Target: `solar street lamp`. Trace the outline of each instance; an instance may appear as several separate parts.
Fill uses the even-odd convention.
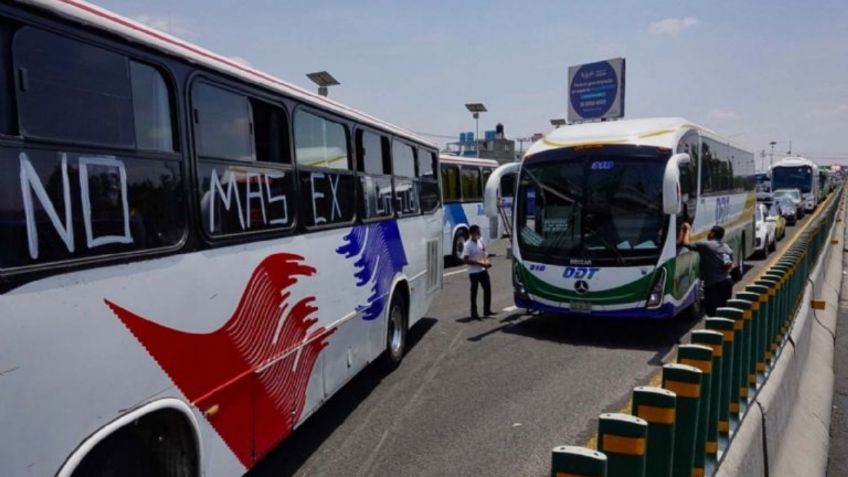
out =
[[[321,71],[319,72],[310,73],[306,75],[310,80],[318,86],[318,94],[325,97],[328,97],[328,87],[330,86],[341,85],[331,74],[326,71]]]
[[[479,138],[479,113],[483,112],[487,112],[486,107],[481,103],[468,103],[464,105],[470,113],[471,112],[475,120],[476,128],[476,138]]]

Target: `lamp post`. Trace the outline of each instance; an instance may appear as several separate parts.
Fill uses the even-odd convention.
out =
[[[769,143],[770,147],[770,167],[773,167],[773,163],[774,147],[777,143],[776,141],[772,141]]]
[[[487,112],[486,107],[481,103],[468,103],[464,105],[470,113],[471,112],[473,117],[475,120],[476,134],[475,138],[479,140],[479,113],[483,112]]]
[[[550,124],[556,128],[558,128],[567,124],[566,120],[562,118],[552,118],[554,119],[550,119]]]
[[[310,73],[306,75],[310,80],[318,86],[318,94],[325,97],[328,97],[328,87],[330,86],[341,85],[331,74],[326,71],[321,71],[319,72]]]

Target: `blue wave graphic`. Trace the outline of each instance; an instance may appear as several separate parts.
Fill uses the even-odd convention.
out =
[[[373,320],[380,316],[386,304],[393,278],[408,264],[396,220],[391,220],[356,226],[342,239],[347,243],[336,249],[336,253],[348,258],[359,257],[354,264],[358,270],[354,275],[357,280],[356,287],[362,287],[371,284],[371,294],[368,299],[368,304],[357,306],[357,311],[362,311],[364,320]]]
[[[452,229],[458,225],[463,224],[469,224],[468,220],[463,207],[461,203],[444,204],[444,215],[445,221],[449,223]]]

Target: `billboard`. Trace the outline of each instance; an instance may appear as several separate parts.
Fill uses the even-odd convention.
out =
[[[613,59],[568,67],[568,122],[576,122],[612,118],[620,118],[624,116],[625,66],[625,58]]]

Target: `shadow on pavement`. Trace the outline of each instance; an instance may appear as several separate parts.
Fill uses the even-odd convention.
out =
[[[697,320],[688,319],[685,314],[673,320],[637,320],[601,319],[588,316],[562,316],[551,314],[529,315],[521,313],[514,313],[500,320],[501,325],[488,331],[468,338],[472,342],[480,341],[496,333],[505,333],[564,344],[578,346],[591,346],[620,349],[633,349],[655,351],[655,355],[649,362],[653,364],[660,364],[663,357],[697,324]]]
[[[256,465],[246,476],[258,475],[289,476],[295,474],[304,463],[371,393],[387,375],[378,361],[370,364],[341,389],[276,448]],[[438,321],[433,318],[424,317],[409,330],[407,338],[407,351],[412,350],[415,346]]]

